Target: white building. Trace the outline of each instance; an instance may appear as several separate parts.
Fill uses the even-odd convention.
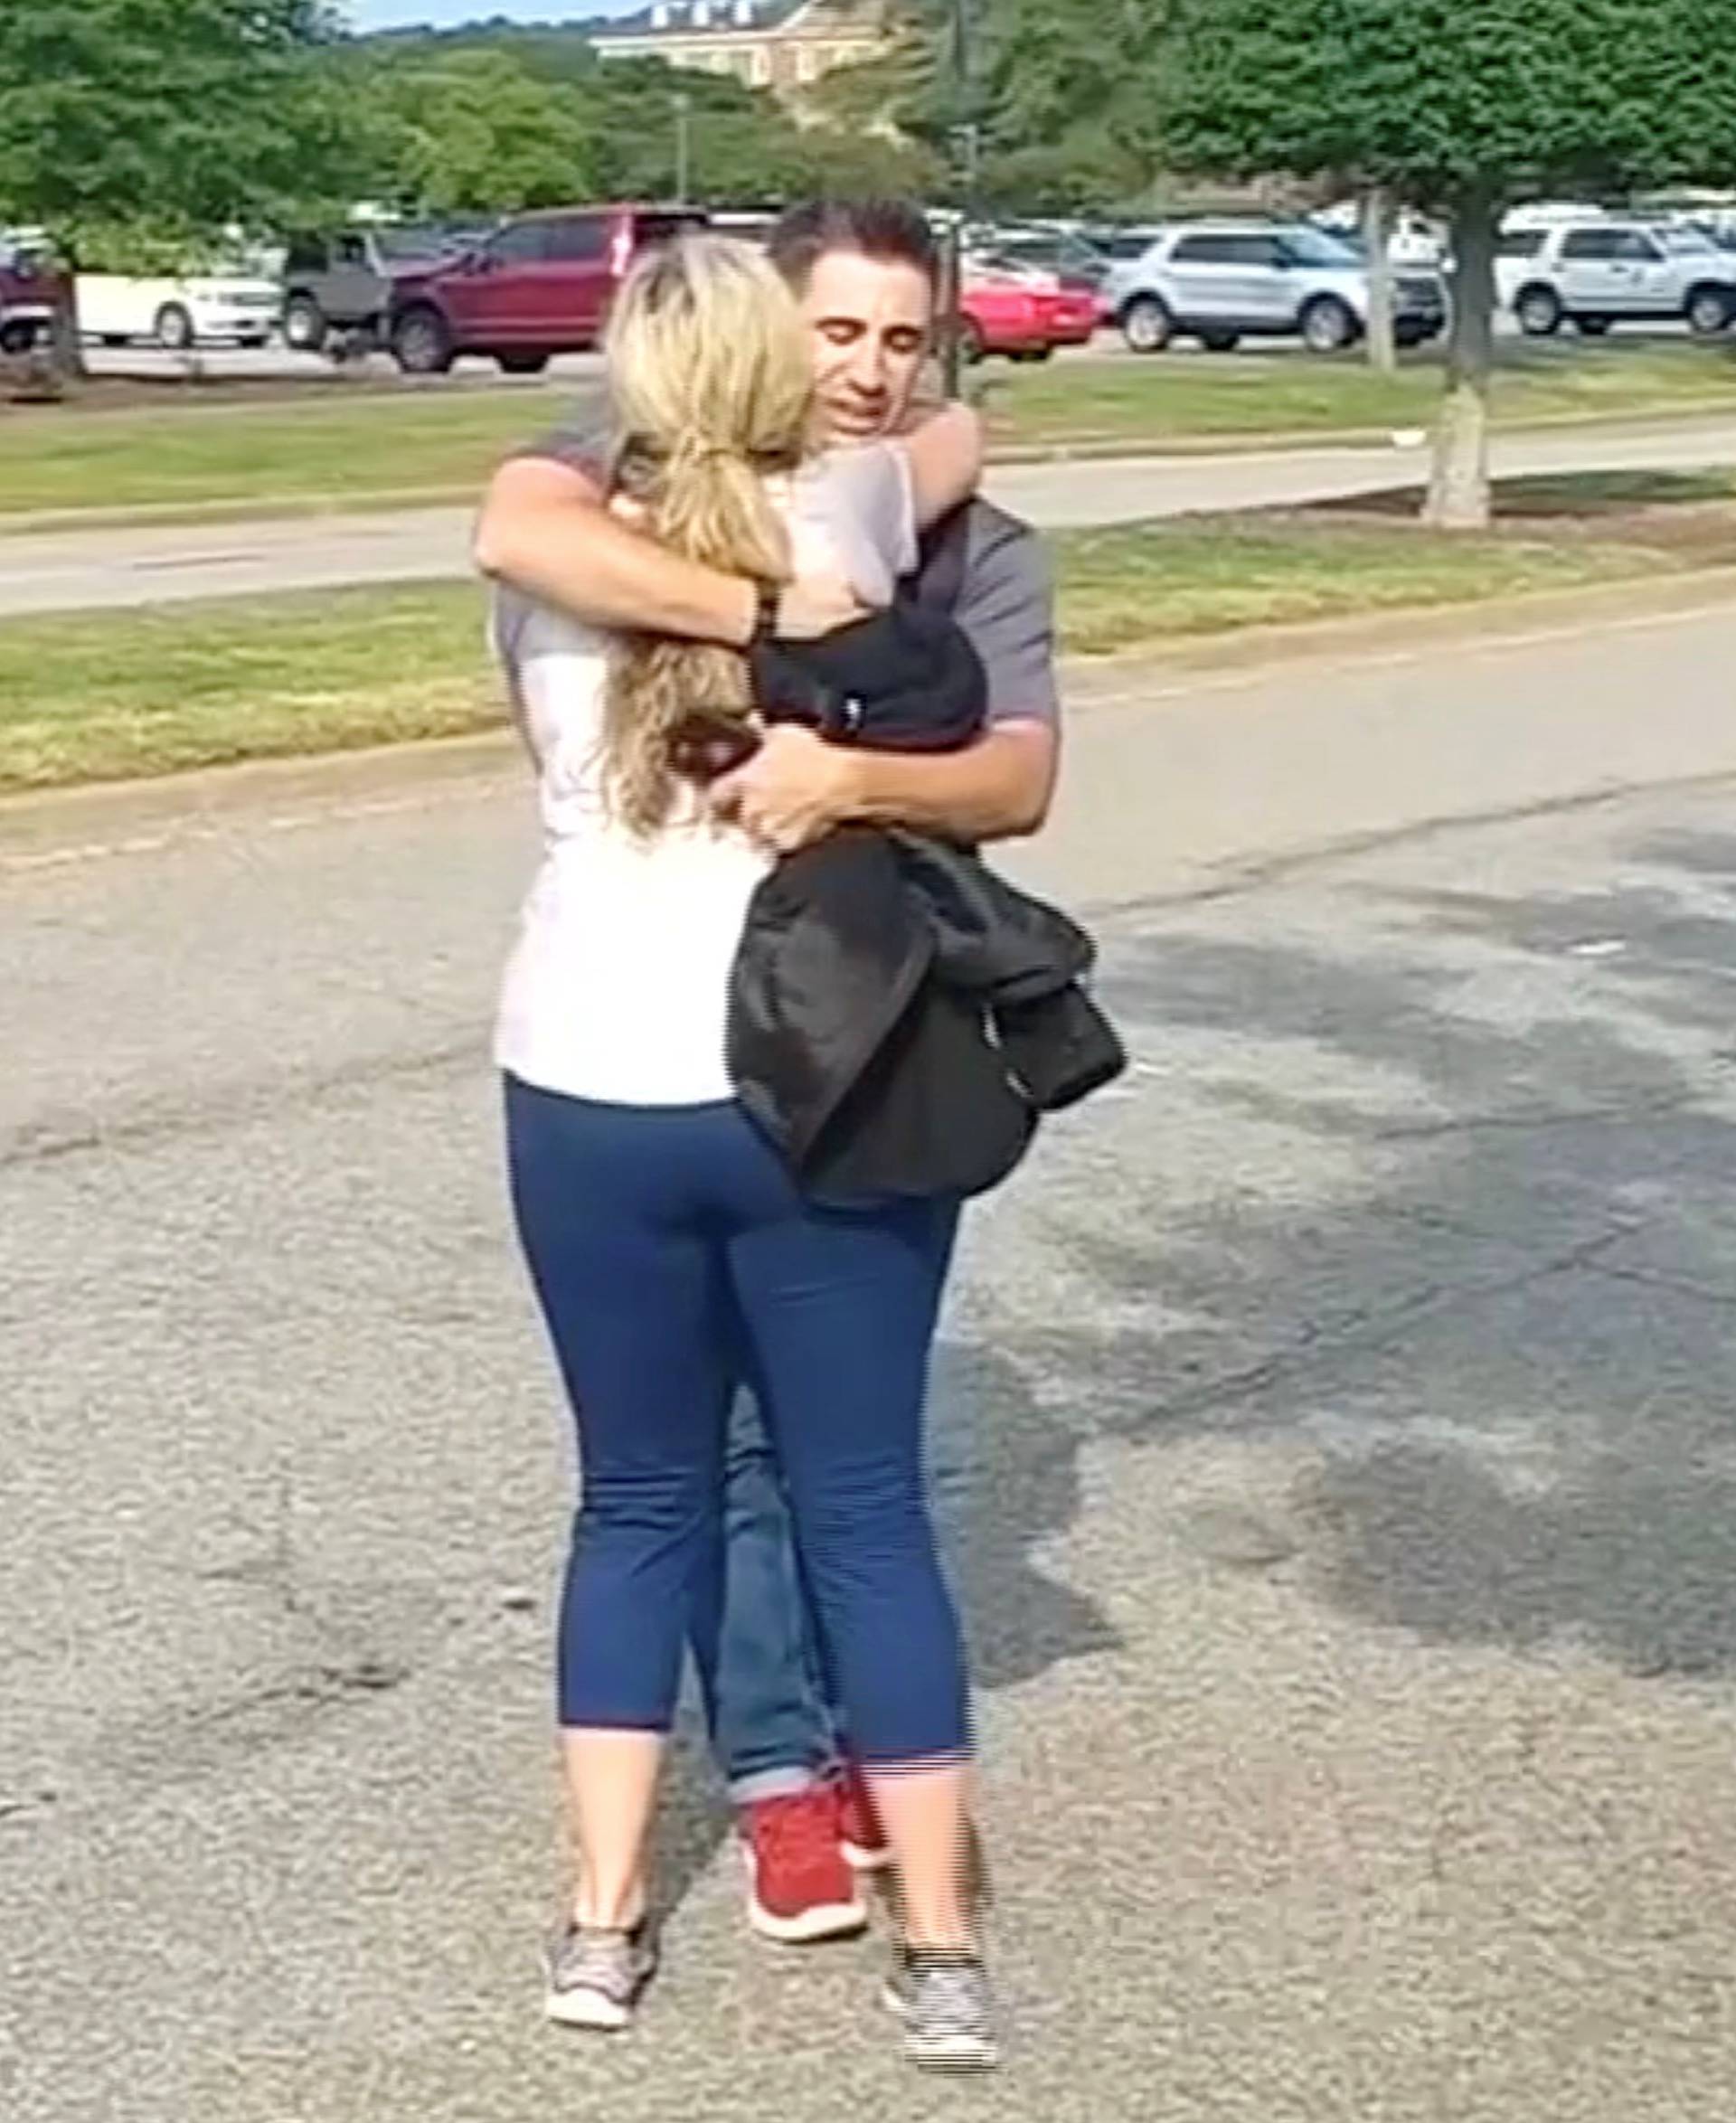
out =
[[[792,101],[833,69],[882,57],[893,37],[890,9],[885,0],[654,0],[637,14],[591,31],[591,42],[604,57],[660,57],[672,65],[733,76],[750,86],[769,89]]]

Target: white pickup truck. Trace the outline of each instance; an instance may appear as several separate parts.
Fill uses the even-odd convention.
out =
[[[179,352],[215,341],[263,347],[278,324],[282,292],[274,281],[245,274],[205,274],[152,278],[80,272],[75,282],[81,335],[113,346],[146,340]]]

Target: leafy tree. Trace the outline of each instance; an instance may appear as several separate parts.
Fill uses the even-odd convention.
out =
[[[1158,24],[1150,0],[904,0],[902,36],[886,59],[830,76],[816,92],[816,104],[833,124],[887,122],[954,165],[955,192],[964,189],[962,135],[974,127],[976,137],[976,197],[994,211],[1106,209],[1137,200],[1149,192],[1158,164],[1153,84]]]
[[[1354,176],[1451,221],[1455,264],[1447,398],[1438,433],[1428,514],[1443,526],[1481,526],[1488,522],[1487,410],[1493,362],[1494,262],[1500,217],[1512,203],[1543,195],[1616,196],[1637,188],[1727,178],[1736,171],[1736,0],[1156,0],[1166,11],[1159,115],[1168,152],[1178,166],[1230,175]]]
[[[343,192],[352,156],[341,100],[323,63],[337,32],[324,0],[8,0],[0,9],[0,218],[47,226],[75,247],[88,231],[131,231],[193,246],[235,224],[261,226],[297,217],[309,199]]]
[[[599,141],[593,115],[582,99],[529,73],[502,52],[462,48],[447,53],[377,69],[370,85],[377,103],[369,127],[383,164],[382,189],[419,212],[440,215],[538,208],[590,195],[597,186],[605,151]]]
[[[663,199],[676,189],[677,102],[684,106],[693,195],[714,203],[774,202],[816,189],[920,187],[930,174],[920,149],[866,129],[799,126],[772,95],[732,78],[673,69],[658,59],[606,60],[571,33],[486,25],[478,29],[365,40],[356,50],[365,67],[366,93],[383,115],[376,190],[418,211],[502,210],[592,197]]]
[[[146,267],[188,262],[231,230],[273,226],[309,218],[343,182],[353,157],[343,109],[323,62],[336,32],[322,0],[8,0],[0,8],[0,221],[45,226],[72,259]],[[71,372],[82,368],[76,315],[70,310],[56,321],[57,358]]]

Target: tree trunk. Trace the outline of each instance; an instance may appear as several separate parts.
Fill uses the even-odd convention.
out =
[[[1390,250],[1392,228],[1392,199],[1384,187],[1373,184],[1365,193],[1363,203],[1363,233],[1368,261],[1369,290],[1366,349],[1371,365],[1380,372],[1392,373],[1398,364],[1394,328],[1394,288]]]
[[[51,332],[50,353],[54,371],[66,382],[80,382],[89,378],[79,320],[76,282],[73,267],[64,254],[55,252],[50,268],[56,273],[56,292]]]
[[[1460,197],[1453,220],[1454,259],[1446,395],[1437,428],[1426,520],[1439,529],[1486,530],[1492,514],[1488,450],[1489,400],[1494,357],[1495,272],[1498,209],[1493,195],[1480,190]]]

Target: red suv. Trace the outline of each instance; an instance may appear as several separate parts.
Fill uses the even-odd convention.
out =
[[[595,346],[618,286],[640,251],[707,222],[703,212],[684,209],[622,205],[556,210],[513,217],[478,245],[448,263],[395,280],[386,326],[388,342],[402,371],[421,374],[444,373],[460,354],[492,355],[508,373],[536,373],[557,354]]]
[[[0,354],[18,354],[51,339],[57,307],[71,307],[71,292],[64,276],[42,250],[27,241],[12,242],[0,231]]]

